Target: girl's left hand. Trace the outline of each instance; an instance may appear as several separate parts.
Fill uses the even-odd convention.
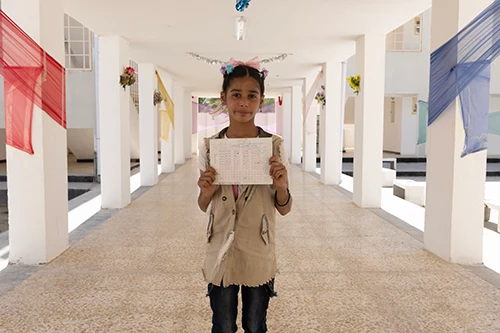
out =
[[[277,190],[279,188],[285,189],[288,188],[288,179],[287,170],[285,166],[281,163],[279,162],[279,158],[276,156],[274,156],[270,158],[269,163],[271,165],[270,170],[270,174],[273,180],[273,184]]]

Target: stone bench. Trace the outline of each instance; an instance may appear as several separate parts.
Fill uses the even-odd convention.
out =
[[[423,182],[416,182],[411,180],[398,179],[394,181],[393,188],[393,195],[413,203],[419,206],[425,206],[426,188],[426,184]]]
[[[396,177],[396,171],[392,169],[382,168],[382,187],[392,187],[395,179]]]
[[[485,205],[490,209],[496,210],[499,214],[498,215],[497,226],[497,230],[500,234],[500,202],[494,202],[489,200],[485,200]],[[485,215],[487,215],[486,213]],[[488,219],[489,221],[489,218]]]

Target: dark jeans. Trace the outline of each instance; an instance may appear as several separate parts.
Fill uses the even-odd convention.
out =
[[[266,315],[270,297],[275,296],[273,281],[265,285],[257,287],[249,287],[241,286],[242,297],[242,326],[245,333],[263,333],[267,332]],[[236,319],[237,319],[238,294],[241,287],[237,285],[232,285],[226,288],[220,287],[210,284],[208,287],[208,296],[210,296],[210,302],[213,313],[212,322],[212,333],[233,333],[237,331]]]

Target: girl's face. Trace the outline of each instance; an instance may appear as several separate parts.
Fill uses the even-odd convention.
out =
[[[252,77],[246,76],[247,77],[234,78],[225,94],[221,92],[221,99],[227,106],[228,112],[231,120],[243,123],[253,121],[256,114],[263,103],[264,99],[260,92],[260,88],[257,82]]]

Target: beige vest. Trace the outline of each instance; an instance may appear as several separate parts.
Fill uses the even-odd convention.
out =
[[[218,286],[241,285],[254,287],[262,285],[273,279],[277,273],[275,250],[275,216],[276,212],[274,200],[275,190],[272,185],[249,185],[240,193],[235,203],[232,185],[221,185],[215,193],[212,199],[209,210],[209,220],[207,228],[207,246],[206,257],[203,272],[207,282]],[[283,140],[279,137],[266,132],[259,128],[259,137],[272,137],[273,147],[273,154],[281,157],[280,147]],[[216,135],[209,138],[205,138],[207,163],[210,164],[209,158],[210,140],[223,138],[227,128]]]

